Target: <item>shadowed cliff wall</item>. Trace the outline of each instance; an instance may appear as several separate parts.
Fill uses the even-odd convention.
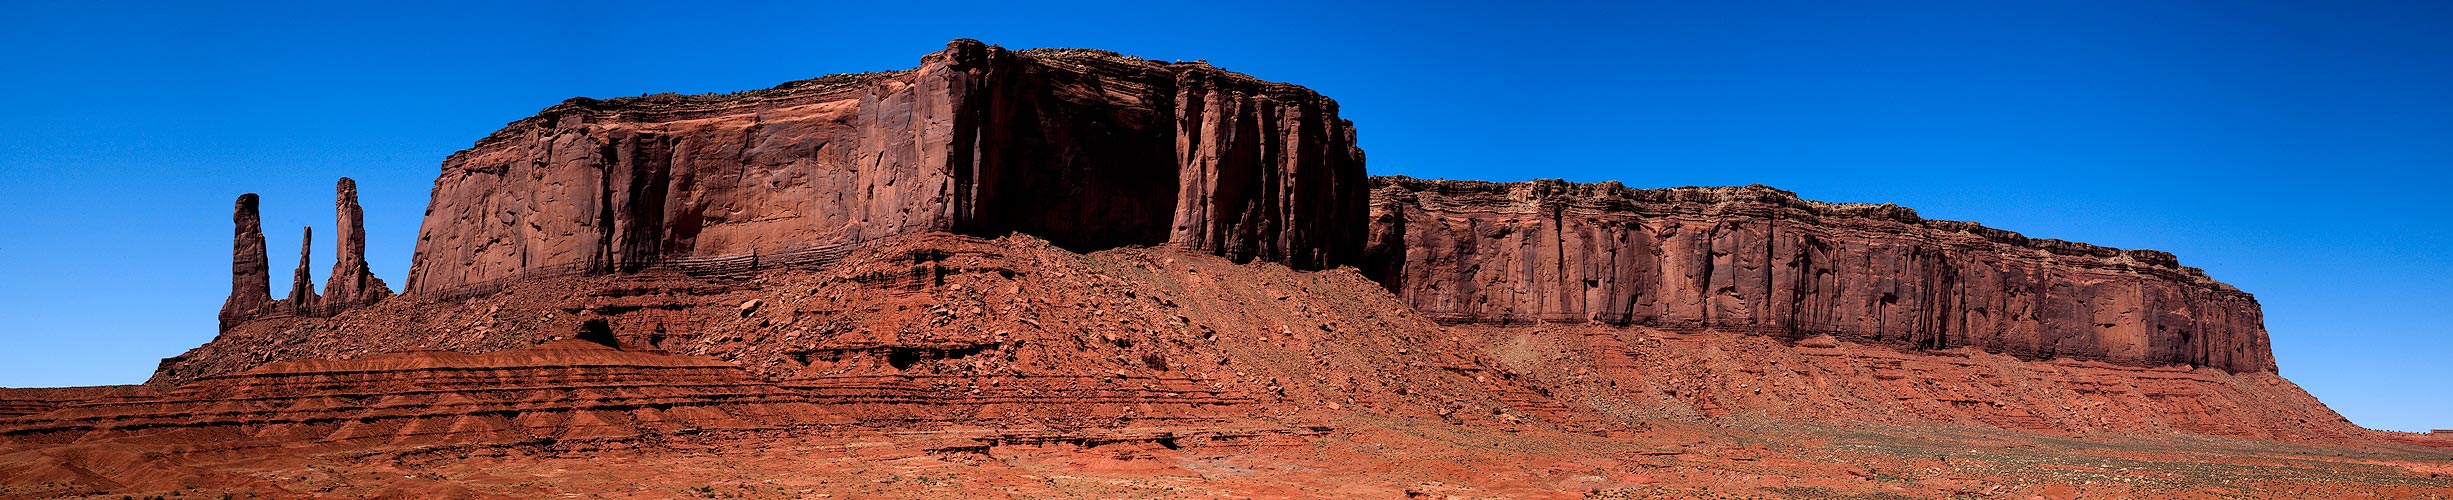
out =
[[[513,124],[446,160],[421,229],[407,290],[431,292],[545,271],[602,272],[633,269],[662,260],[745,255],[935,231],[992,236],[1021,230],[1078,251],[1129,245],[1174,245],[1305,268],[1322,268],[1350,261],[1363,241],[1367,181],[1351,123],[1339,118],[1335,102],[1297,86],[1266,82],[1198,63],[1169,64],[1079,49],[1012,51],[960,39],[907,71],[833,76],[725,96],[655,96],[609,100],[573,99]]]

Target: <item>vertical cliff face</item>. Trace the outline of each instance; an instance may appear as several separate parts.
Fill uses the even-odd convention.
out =
[[[271,306],[269,264],[265,239],[262,232],[257,194],[247,192],[236,199],[233,216],[234,230],[231,292],[219,314],[221,329],[226,330],[237,322],[262,313]]]
[[[1166,244],[1314,269],[1339,264],[1359,254],[1367,194],[1360,150],[1334,102],[1300,87],[1261,81],[1201,64],[1168,64],[1084,49],[1010,51],[960,39],[907,71],[834,76],[725,96],[662,96],[609,100],[574,99],[515,123],[446,160],[423,224],[407,290],[432,291],[527,275],[623,270],[663,260],[770,253],[929,231],[992,235],[1021,230],[1074,249]]]
[[[1363,159],[1351,126],[1336,116],[1336,104],[1300,88],[1256,81],[1217,71],[1184,71],[1176,78],[1175,149],[1180,176],[1169,242],[1239,258],[1246,257],[1285,262],[1304,269],[1351,262],[1360,249],[1366,226],[1360,218],[1367,213]]]
[[[337,181],[335,207],[337,240],[335,260],[321,299],[325,307],[336,309],[353,308],[371,304],[393,294],[387,284],[373,274],[365,258],[365,236],[362,210],[357,200],[357,188],[353,179],[343,177]]]
[[[2178,263],[2170,254],[2031,238],[1970,223],[1921,219],[1910,209],[1889,205],[1843,205],[1800,200],[1790,193],[1761,187],[1632,190],[1613,183],[1427,181],[1401,178],[1375,178],[1373,245],[1365,269],[1423,313],[1445,321],[1474,323],[1587,322],[1746,331],[1797,336],[1828,334],[1847,340],[1917,349],[1977,348],[2031,359],[2074,358],[2138,365],[2189,364],[2239,371],[2270,371],[2275,369],[2255,299]]]

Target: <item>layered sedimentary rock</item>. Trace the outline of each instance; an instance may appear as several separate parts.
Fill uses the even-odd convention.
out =
[[[2159,251],[2115,249],[2059,240],[2034,239],[1972,223],[1921,219],[1911,209],[1890,205],[1848,205],[1801,200],[1791,193],[1763,187],[1635,189],[1609,183],[1433,181],[1387,176],[1375,179],[1372,251],[1364,266],[1410,305],[1427,315],[1452,323],[1590,322],[1772,333],[1797,338],[1825,333],[1847,341],[1929,350],[1967,346],[2027,359],[2072,358],[2141,366],[2188,364],[2236,371],[2273,371],[2274,365],[2256,300]]]
[[[609,100],[573,99],[512,124],[447,159],[422,226],[406,291],[433,292],[521,276],[630,270],[670,260],[753,255],[936,231],[984,235],[1026,232],[1078,251],[1126,245],[1176,245],[1228,256],[1318,269],[1346,262],[1361,250],[1367,183],[1350,123],[1338,117],[1336,103],[1301,87],[1267,82],[1200,63],[1162,63],[1084,49],[1012,51],[960,39],[911,70],[826,77],[725,96],[655,96]]]
[[[366,245],[362,210],[357,200],[357,188],[354,180],[344,177],[337,181],[335,208],[337,237],[335,260],[321,299],[324,307],[335,310],[359,307],[374,303],[392,295],[388,285],[371,272],[365,257]]]
[[[279,302],[279,309],[293,314],[306,315],[313,314],[319,311],[318,306],[319,300],[313,284],[310,267],[312,247],[312,228],[303,226],[299,262],[293,273],[293,283],[289,297]]]
[[[226,330],[238,322],[263,313],[273,304],[270,288],[269,264],[266,245],[262,231],[257,194],[247,193],[237,197],[233,214],[234,232],[231,292],[219,314],[221,328]]]
[[[48,412],[67,405],[98,401],[113,398],[147,395],[148,387],[140,385],[117,385],[112,386],[63,387],[55,388],[0,388],[0,419]]]
[[[115,440],[172,443],[195,447],[279,447],[306,443],[404,446],[479,443],[517,443],[541,439],[608,439],[687,429],[742,429],[843,422],[802,397],[756,378],[729,363],[704,358],[625,350],[578,340],[563,340],[530,347],[480,355],[427,351],[398,352],[345,361],[305,361],[268,364],[246,372],[199,381],[155,394],[139,394],[66,404],[53,410],[0,422],[0,441],[43,442]]]

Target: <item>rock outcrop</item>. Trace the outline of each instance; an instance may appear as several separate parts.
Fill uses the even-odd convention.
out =
[[[294,270],[292,287],[288,298],[280,302],[280,309],[292,314],[303,315],[313,315],[320,311],[318,307],[319,300],[312,279],[310,267],[312,248],[312,227],[302,227],[302,236],[298,267]]]
[[[422,226],[406,292],[436,292],[512,278],[632,270],[663,261],[778,253],[921,232],[951,232],[987,236],[1023,231],[1077,251],[1131,245],[1174,245],[1247,260],[1282,262],[1301,269],[1343,265],[1361,251],[1367,196],[1362,154],[1335,102],[1301,87],[1267,82],[1200,63],[1165,63],[1079,49],[1013,51],[959,39],[912,70],[832,76],[724,96],[664,95],[606,100],[575,98],[514,123],[447,159]]]
[[[1630,189],[1615,183],[1433,181],[1386,176],[1375,179],[1372,251],[1364,266],[1415,310],[1448,323],[1588,322],[1765,333],[1800,338],[1822,334],[1853,342],[1922,350],[1974,347],[2027,359],[2069,358],[2142,366],[2188,364],[2241,372],[2275,370],[2256,300],[2161,251],[2116,249],[2051,239],[2036,239],[1971,223],[1923,219],[1903,206],[1822,203],[1765,187]]]
[[[391,296],[392,292],[386,283],[372,273],[365,256],[366,246],[362,209],[357,200],[357,188],[354,180],[344,177],[337,181],[335,208],[337,237],[335,260],[321,299],[325,308],[338,310],[362,307]]]
[[[340,234],[333,271],[322,294],[318,295],[311,276],[312,226],[303,227],[299,263],[294,271],[292,289],[286,298],[277,300],[270,295],[268,258],[261,226],[257,195],[251,193],[240,196],[233,218],[236,225],[231,293],[219,315],[222,330],[226,332],[239,323],[269,315],[325,317],[346,310],[365,307],[393,295],[387,284],[373,275],[366,262],[362,210],[356,200],[356,187],[353,180],[343,177],[336,187],[336,227]]]
[[[233,214],[234,232],[231,291],[219,314],[221,329],[226,330],[237,323],[260,314],[270,308],[273,302],[270,292],[269,264],[266,245],[262,231],[257,194],[247,193],[237,197]]]

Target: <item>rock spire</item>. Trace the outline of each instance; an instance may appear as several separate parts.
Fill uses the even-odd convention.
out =
[[[219,315],[221,328],[225,330],[239,321],[259,314],[272,304],[269,281],[269,265],[258,206],[258,194],[248,193],[237,197],[233,215],[234,231],[231,291]]]
[[[386,283],[371,273],[365,255],[365,234],[363,224],[363,211],[357,200],[357,188],[353,179],[344,176],[337,181],[335,203],[337,239],[336,256],[322,298],[327,306],[335,310],[353,308],[374,303],[393,294]]]
[[[312,226],[302,227],[302,236],[298,267],[294,270],[292,287],[288,298],[281,303],[281,310],[298,315],[312,315],[318,312],[318,296],[315,291],[310,268],[312,245]]]
[[[262,233],[258,194],[249,193],[239,197],[233,217],[235,229],[231,294],[219,315],[221,329],[225,331],[244,321],[275,312],[303,316],[325,316],[369,305],[394,295],[385,283],[370,272],[366,260],[362,210],[357,202],[355,181],[345,177],[337,182],[335,208],[339,238],[333,270],[322,294],[317,293],[310,268],[312,248],[312,226],[303,228],[299,262],[294,272],[291,290],[285,299],[276,300],[270,295],[269,266],[265,239]]]

